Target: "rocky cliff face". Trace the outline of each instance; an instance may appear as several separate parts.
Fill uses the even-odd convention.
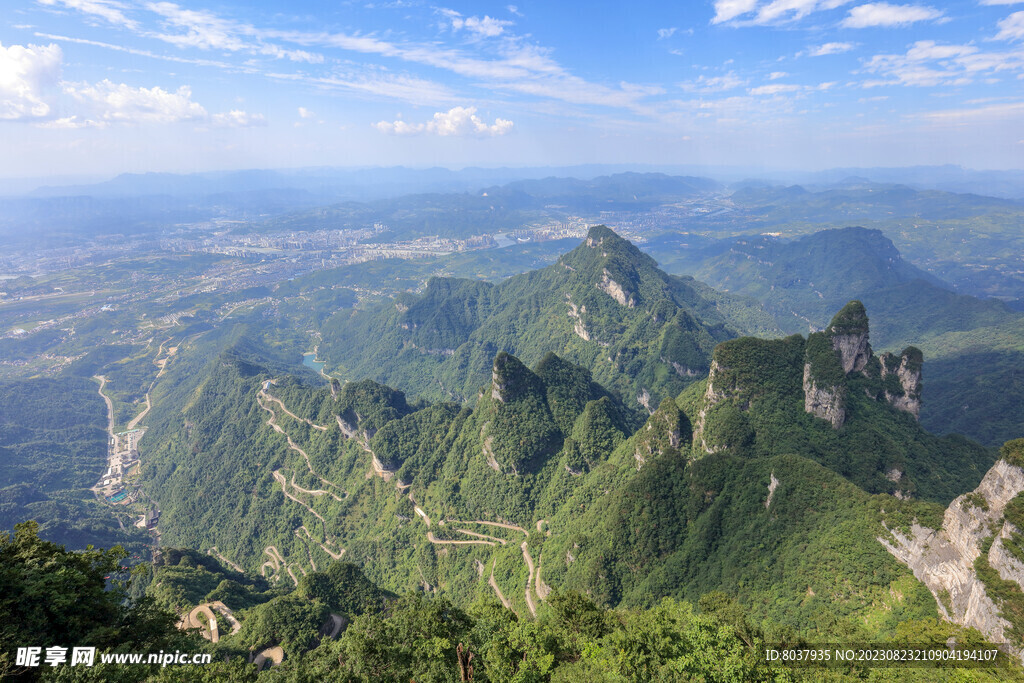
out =
[[[1004,579],[1015,581],[1024,587],[1024,565],[1007,552],[1001,541],[1015,530],[1003,517],[1007,503],[1024,490],[1024,470],[1002,459],[993,466],[974,492],[960,496],[951,503],[945,513],[942,528],[934,530],[913,524],[908,535],[896,530],[890,530],[891,539],[879,537],[879,541],[901,562],[908,566],[933,594],[943,617],[960,625],[976,628],[994,642],[1004,642],[1011,624],[1000,615],[1000,608],[986,592],[985,586],[975,571],[975,560],[980,556],[986,540],[994,533],[998,534],[988,551],[988,562]]]
[[[887,387],[884,391],[885,400],[897,409],[911,414],[919,420],[921,405],[922,377],[921,369],[923,356],[919,350],[913,347],[907,347],[898,358],[889,352],[880,356],[881,373],[883,381],[891,375],[898,381],[899,391]]]
[[[723,369],[714,358],[710,367],[706,390],[703,399],[703,406],[698,413],[694,425],[693,438],[694,444],[698,444],[705,454],[713,453],[721,449],[709,445],[705,438],[705,430],[708,411],[727,397],[727,393],[716,385],[716,380],[723,370]]]
[[[586,306],[578,307],[573,303],[570,293],[566,293],[566,298],[569,310],[568,317],[574,322],[574,333],[585,341],[590,341],[591,337],[586,327],[582,316],[586,313]]]
[[[812,367],[810,363],[806,363],[804,367],[803,380],[803,389],[805,396],[805,412],[812,414],[819,418],[829,421],[836,430],[845,422],[846,415],[845,398],[845,390],[842,386],[824,387],[819,387],[812,375]]]
[[[531,386],[537,382],[530,382],[535,379],[532,372],[516,358],[506,353],[502,352],[496,356],[492,367],[491,398],[501,403],[505,403],[513,400],[522,393],[536,388]]]
[[[608,294],[618,303],[629,308],[633,308],[636,304],[633,294],[625,290],[621,284],[612,279],[611,275],[606,268],[602,273],[602,278],[600,282],[596,283],[597,288]]]
[[[664,454],[669,449],[677,449],[682,445],[684,432],[683,417],[673,399],[666,398],[641,429],[633,436],[634,446],[634,458],[637,470],[641,469],[648,459]]]
[[[831,339],[832,347],[838,352],[843,373],[848,374],[852,372],[863,372],[873,354],[869,342],[869,331],[867,314],[863,304],[858,301],[851,301],[835,315],[827,329],[827,333]]]
[[[863,305],[857,301],[851,301],[837,314],[824,332],[811,334],[808,338],[803,384],[805,399],[805,411],[829,422],[837,429],[846,421],[846,379],[853,373],[859,373],[872,382],[864,390],[871,397],[886,401],[895,408],[919,418],[921,403],[923,353],[914,347],[907,347],[899,357],[887,352],[878,357],[874,356],[869,341],[868,319]]]

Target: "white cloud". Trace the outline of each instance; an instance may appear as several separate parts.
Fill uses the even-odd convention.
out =
[[[162,18],[164,27],[155,32],[139,32],[143,36],[160,40],[179,47],[263,55],[321,64],[324,56],[307,50],[313,46],[332,48],[389,58],[445,70],[465,78],[479,79],[478,85],[576,104],[626,108],[643,115],[651,110],[642,100],[662,90],[623,83],[616,86],[593,82],[573,75],[551,57],[551,50],[536,45],[506,31],[513,22],[489,17],[465,17],[452,10],[438,10],[460,30],[478,38],[500,36],[501,40],[488,43],[497,57],[484,58],[457,48],[451,48],[435,43],[392,42],[373,35],[266,29],[235,21],[205,10],[192,10],[166,0],[143,0],[139,4]],[[271,78],[300,81],[331,88],[338,88],[432,105],[449,104],[456,100],[447,87],[411,76],[361,72],[353,75],[286,73],[265,73],[256,63],[226,64],[207,62],[230,71],[261,73]],[[111,48],[161,59],[172,58],[103,43]],[[353,70],[340,60],[340,68]]]
[[[267,76],[272,79],[307,83],[323,89],[340,90],[355,94],[389,98],[421,105],[431,105],[448,104],[456,101],[455,95],[444,85],[431,81],[404,76],[393,76],[375,73],[365,74],[343,74],[327,76],[314,76],[290,73],[268,73]]]
[[[668,28],[661,28],[657,30],[658,39],[666,39],[671,37],[678,31],[677,27],[672,27]]]
[[[48,129],[63,129],[61,130],[95,127],[105,127],[106,123],[98,122],[88,119],[81,119],[76,115],[66,117],[43,122],[35,124],[37,127]]]
[[[507,5],[506,8],[509,13],[518,16],[524,16],[518,9],[517,5]]]
[[[235,52],[241,51],[299,62],[322,63],[324,56],[302,50],[290,50],[260,39],[260,31],[251,26],[225,19],[205,10],[189,10],[171,2],[148,2],[146,8],[162,17],[167,26],[186,30],[184,34],[160,33],[154,37],[179,47],[189,47],[206,50],[213,49]],[[248,38],[255,38],[255,42],[249,42]]]
[[[309,119],[315,117],[315,113],[309,110],[304,107],[298,107],[298,115],[303,119]]]
[[[164,124],[182,121],[200,121],[207,119],[207,112],[202,106],[191,99],[191,89],[184,85],[174,92],[169,92],[159,87],[147,88],[135,88],[122,83],[118,85],[106,79],[94,85],[64,83],[64,92],[88,110],[96,114],[93,120],[105,123],[157,123]]]
[[[803,86],[788,84],[769,84],[748,89],[749,94],[756,96],[767,96],[803,90]]]
[[[932,40],[916,41],[908,50],[906,54],[907,59],[914,62],[920,62],[932,60],[947,60],[976,53],[979,49],[970,45],[941,45]]]
[[[980,0],[980,5],[991,6],[999,6],[1006,5],[1019,4],[1024,1],[1024,0]]]
[[[482,18],[476,17],[464,17],[456,11],[442,8],[441,12],[450,18],[452,31],[465,30],[473,34],[478,38],[496,37],[502,34],[507,26],[514,25],[511,20],[500,20],[486,15]]]
[[[229,51],[237,51],[245,49],[246,45],[237,34],[237,28],[234,23],[203,10],[189,10],[170,2],[152,2],[147,4],[147,8],[163,17],[169,26],[186,29],[187,33],[183,35],[175,35],[161,34],[156,36],[160,39],[180,47],[193,47],[201,49],[217,49]]]
[[[773,0],[759,10],[755,23],[763,24],[791,20],[798,20],[815,11],[834,9],[852,0]]]
[[[999,33],[994,37],[999,40],[1020,40],[1024,39],[1024,11],[1019,11],[1011,14],[997,24],[1000,29]]]
[[[979,78],[1001,72],[1012,71],[1019,72],[1024,71],[1024,49],[1002,52],[981,52],[976,46],[939,44],[934,41],[917,41],[903,55],[889,54],[876,55],[864,63],[863,71],[883,76],[884,80],[871,80],[861,83],[862,87],[872,87],[880,85],[904,85],[926,87],[966,85]]]
[[[716,13],[712,21],[713,24],[725,22],[752,11],[757,7],[757,0],[715,0],[714,5]]]
[[[93,85],[82,83],[63,83],[63,92],[77,104],[78,113],[41,124],[44,128],[69,129],[95,127],[99,128],[117,124],[131,125],[142,124],[172,124],[182,122],[194,122],[222,128],[235,128],[267,125],[264,115],[237,110],[210,115],[202,105],[192,100],[191,88],[182,86],[172,93],[159,87],[145,88],[104,80]]]
[[[213,115],[210,119],[212,126],[226,128],[236,128],[260,126],[266,126],[266,118],[261,114],[251,114],[241,110],[232,110],[226,113],[221,113]]]
[[[809,48],[807,54],[813,57],[844,53],[852,50],[857,46],[853,43],[847,42],[830,42],[821,45]]]
[[[40,127],[54,129],[72,129],[107,126],[113,124],[165,124],[183,121],[209,121],[216,125],[260,125],[263,117],[235,111],[210,117],[203,106],[192,100],[191,88],[183,86],[172,92],[159,88],[134,87],[123,83],[118,84],[105,79],[97,84],[61,82],[62,53],[58,45],[40,46],[33,45],[5,47],[0,43],[0,120],[32,120]],[[65,108],[69,109],[64,116],[54,116],[58,95],[63,95]]]
[[[769,80],[775,80],[786,77],[789,75],[787,72],[777,71],[778,72],[773,72],[768,75]]]
[[[734,72],[730,72],[724,75],[712,77],[699,76],[696,80],[679,83],[679,87],[683,90],[687,92],[710,93],[731,90],[746,84],[749,81],[739,78]]]
[[[47,39],[94,46],[134,55],[178,63],[208,66],[237,71],[250,72],[250,69],[233,65],[226,62],[202,59],[188,58],[154,53],[149,51],[136,49],[104,42],[72,37],[62,35],[36,32],[34,36]]]
[[[83,13],[99,17],[114,25],[123,26],[134,30],[138,28],[138,22],[127,17],[122,10],[128,9],[125,4],[112,0],[37,0],[40,4],[48,6],[59,6],[79,11]]]
[[[476,116],[476,107],[455,107],[446,112],[437,112],[429,122],[413,124],[398,120],[392,122],[381,121],[372,125],[380,132],[395,135],[413,135],[423,133],[440,136],[460,136],[491,137],[503,135],[513,128],[513,121],[497,118],[494,123],[489,125]]]
[[[740,18],[756,11],[754,16],[740,22],[758,25],[775,24],[799,20],[814,12],[835,9],[853,0],[771,0],[767,2],[759,2],[759,0],[715,0],[714,4],[716,13],[711,23],[715,24]]]
[[[490,43],[497,58],[480,58],[463,50],[434,43],[392,42],[373,35],[270,29],[260,28],[226,19],[206,10],[189,10],[173,2],[161,0],[146,2],[145,7],[164,18],[163,32],[143,34],[178,46],[283,57],[296,61],[323,63],[323,55],[302,50],[284,49],[279,45],[287,43],[306,48],[317,46],[375,55],[445,70],[466,78],[480,79],[483,87],[516,92],[577,104],[627,108],[637,113],[649,113],[649,107],[640,101],[653,92],[650,88],[621,85],[616,87],[589,81],[571,74],[550,56],[551,51],[508,33],[505,28],[513,22],[491,18],[465,17],[453,10],[437,9],[449,20],[458,19],[459,30],[470,32],[477,38],[500,35],[502,40]],[[263,73],[270,78],[293,80],[430,104],[447,104],[455,100],[446,87],[408,76],[381,76],[375,73],[338,76],[322,76],[299,73]],[[261,71],[254,63],[222,67],[229,70],[256,73]],[[398,87],[388,90],[389,78]]]
[[[1005,121],[1019,121],[1024,112],[1024,103],[1020,102],[1005,103],[970,109],[957,109],[928,112],[917,115],[917,117],[938,124],[975,126],[984,123],[993,123]]]
[[[846,28],[890,27],[907,25],[918,22],[940,19],[944,17],[944,12],[931,7],[916,5],[894,5],[884,2],[864,4],[851,9],[848,16],[840,25]]]
[[[0,120],[40,120],[50,115],[52,103],[50,91],[55,90],[60,78],[62,58],[61,48],[54,43],[46,46],[30,45],[26,46],[14,45],[5,48],[0,42]]]

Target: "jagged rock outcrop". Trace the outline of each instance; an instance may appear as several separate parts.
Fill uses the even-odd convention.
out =
[[[935,596],[940,613],[947,619],[963,626],[976,628],[993,642],[1004,642],[1011,625],[1000,613],[999,605],[989,596],[975,569],[975,561],[981,554],[986,542],[995,531],[999,533],[988,551],[987,561],[1005,580],[1012,580],[1024,586],[1024,565],[1006,551],[1001,538],[1009,537],[1013,527],[1003,520],[1005,506],[1024,489],[1024,470],[1003,458],[992,467],[974,492],[960,496],[951,503],[945,512],[942,528],[936,531],[913,523],[909,535],[897,530],[890,530],[891,539],[877,538],[899,561],[908,566]]]
[[[532,370],[507,352],[501,352],[494,358],[491,383],[482,394],[467,428],[475,431],[470,438],[479,441],[483,461],[494,471],[513,475],[534,473],[552,457],[559,454],[570,473],[583,473],[608,456],[608,443],[616,444],[639,427],[639,415],[594,381],[589,371],[549,352]]]
[[[919,418],[921,403],[923,353],[914,347],[907,347],[899,357],[887,352],[878,357],[874,356],[870,347],[868,320],[864,306],[858,301],[851,301],[835,315],[826,331],[809,334],[807,341],[803,381],[806,412],[829,421],[836,430],[845,423],[847,415],[847,380],[851,373],[859,373],[871,381],[863,391],[870,397],[886,401],[895,408]]]
[[[898,381],[899,390],[887,386],[884,390],[884,397],[894,408],[912,414],[915,418],[919,419],[921,407],[923,353],[915,347],[907,347],[898,358],[890,353],[885,353],[879,358],[883,382],[887,377],[892,376]]]
[[[665,363],[669,364],[680,377],[696,377],[702,374],[700,371],[692,369],[675,361],[671,361],[663,356],[659,359]]]
[[[637,470],[641,469],[648,459],[664,454],[670,449],[678,449],[689,436],[688,422],[675,403],[673,399],[666,398],[652,414],[643,427],[633,436],[634,454]]]
[[[648,412],[652,412],[650,405],[651,398],[650,394],[646,388],[643,388],[640,393],[637,397],[637,403],[645,408]]]
[[[596,284],[597,288],[608,294],[617,302],[621,305],[632,309],[636,304],[633,294],[625,290],[621,284],[612,279],[608,269],[603,269],[601,281]]]
[[[591,341],[591,336],[586,328],[582,315],[586,313],[586,306],[577,307],[573,302],[570,294],[566,293],[566,298],[569,308],[568,317],[574,321],[574,333],[585,341]]]
[[[846,422],[846,376],[858,363],[860,343],[852,338],[861,336],[857,334],[839,334],[843,342],[837,347],[831,329],[841,329],[835,326],[828,331],[809,334],[806,344],[802,384],[805,400],[805,412],[828,421],[836,430]],[[844,353],[854,354],[844,358]],[[866,330],[862,334],[866,340]]]
[[[346,438],[355,439],[359,437],[358,428],[358,423],[355,425],[351,424],[339,415],[336,418],[337,423],[342,433]]]
[[[811,363],[805,363],[803,377],[803,389],[805,397],[805,412],[830,422],[833,428],[837,429],[842,426],[846,418],[845,388],[841,386],[820,387],[813,377]]]
[[[851,301],[835,315],[826,330],[831,342],[832,348],[838,352],[843,373],[863,372],[872,355],[869,339],[868,318],[863,304],[858,301]]]
[[[496,355],[492,368],[491,397],[502,403],[507,403],[520,389],[527,389],[520,384],[528,384],[527,379],[533,375],[517,358],[503,352]]]
[[[704,453],[711,454],[720,449],[709,444],[705,438],[705,432],[708,412],[716,405],[725,399],[727,395],[725,391],[718,388],[716,381],[724,370],[713,357],[711,364],[707,381],[707,386],[703,398],[703,405],[697,415],[694,426],[693,439],[695,444],[699,444]]]

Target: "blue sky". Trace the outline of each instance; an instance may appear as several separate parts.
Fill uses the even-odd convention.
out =
[[[966,0],[962,2],[864,2],[860,0],[714,0],[682,3],[518,1],[514,4],[380,0],[287,3],[196,0],[5,0],[0,38],[0,177],[264,167],[380,165],[558,165],[584,163],[697,164],[791,169],[955,163],[975,168],[1024,168],[1024,0]]]

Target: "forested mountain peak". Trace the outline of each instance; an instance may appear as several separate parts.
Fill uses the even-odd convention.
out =
[[[492,398],[502,403],[512,402],[530,395],[543,395],[543,385],[537,376],[515,357],[505,352],[500,352],[495,358],[493,365],[491,390],[490,394]]]
[[[637,415],[592,380],[589,371],[549,352],[532,371],[512,355],[502,352],[495,357],[490,385],[479,401],[475,413],[470,433],[479,437],[480,448],[488,465],[497,472],[510,471],[516,474],[535,471],[566,444],[571,459],[580,454],[577,444],[588,444],[598,432],[614,431],[623,438],[639,425]],[[591,463],[608,456],[608,452],[592,452],[584,446],[582,458]]]
[[[738,335],[750,321],[754,330],[776,329],[759,305],[715,292],[693,280],[665,274],[649,256],[605,226],[595,226],[579,246],[548,267],[516,275],[496,284],[453,278],[431,278],[422,294],[405,294],[363,310],[339,312],[324,324],[319,353],[347,379],[371,378],[427,399],[471,403],[482,385],[492,376],[494,358],[500,352],[510,353],[532,367],[550,352],[588,369],[594,379],[625,402],[653,411],[662,399],[673,396],[708,371],[711,351],[718,342]]]
[[[879,230],[853,226],[826,230],[791,240],[769,235],[737,238],[720,254],[707,260],[694,274],[715,287],[761,299],[789,331],[804,331],[821,327],[836,308],[853,298],[873,301],[879,292],[911,283],[931,289],[950,289],[942,281],[903,259],[893,242]]]
[[[709,378],[690,387],[679,399],[694,423],[694,457],[729,452],[751,456],[793,452],[815,459],[870,491],[947,501],[959,492],[949,481],[976,482],[991,462],[993,454],[958,437],[935,438],[917,425],[921,397],[923,356],[918,348],[908,347],[898,356],[893,354],[873,355],[869,343],[868,317],[861,301],[851,301],[835,316],[827,331],[775,340],[742,338],[726,341],[715,348]]]
[[[620,305],[630,308],[654,306],[665,299],[678,303],[672,295],[673,288],[686,287],[683,283],[660,271],[655,260],[605,226],[591,227],[585,240],[581,245],[560,259],[560,264],[574,275],[566,278],[568,285],[585,283],[605,293]]]

